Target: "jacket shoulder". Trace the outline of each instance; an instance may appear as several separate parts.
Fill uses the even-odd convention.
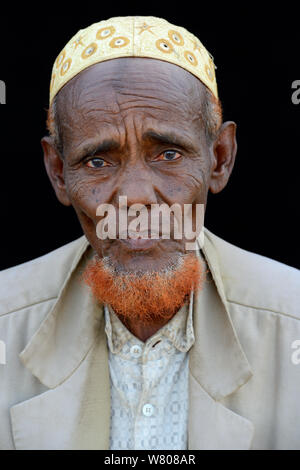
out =
[[[88,245],[87,239],[83,236],[78,239],[67,244],[47,254],[32,260],[13,267],[0,271],[0,316],[26,307],[32,305],[52,299],[58,296],[59,292],[77,254],[81,249]]]
[[[219,268],[224,287],[226,297],[229,302],[233,302],[255,308],[268,310],[300,318],[300,271],[297,269],[264,256],[253,253],[229,243],[206,230],[206,235],[215,248],[219,264]]]

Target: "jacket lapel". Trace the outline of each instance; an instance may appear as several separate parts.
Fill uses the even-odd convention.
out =
[[[18,450],[25,450],[29,449],[36,450],[96,450],[109,448],[110,396],[108,362],[106,342],[104,334],[100,334],[96,342],[86,357],[71,376],[58,386],[29,400],[16,405],[11,408],[11,419],[15,445]]]
[[[209,232],[205,230],[205,243],[202,249],[209,271],[202,290],[195,295],[193,308],[194,328],[196,341],[190,352],[190,370],[189,385],[190,389],[189,442],[189,449],[246,449],[250,447],[254,430],[253,425],[250,421],[225,407],[220,401],[227,396],[233,393],[247,382],[252,376],[252,370],[236,335],[227,306],[221,275],[218,266],[217,254],[209,236]]]
[[[87,250],[88,244],[85,240],[74,258],[73,264],[62,288],[56,303],[35,334],[20,355],[22,363],[50,390],[14,406],[10,410],[15,445],[17,449],[108,449],[109,443],[110,408],[110,388],[108,362],[108,356],[104,326],[103,308],[95,303],[86,286],[79,280],[86,263],[92,255],[91,251]]]

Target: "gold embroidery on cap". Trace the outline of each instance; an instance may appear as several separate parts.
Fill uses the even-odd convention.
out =
[[[75,50],[78,46],[79,45],[80,45],[84,47],[84,44],[82,42],[83,36],[81,36],[78,38],[73,42],[74,48]]]
[[[210,67],[213,78],[214,80],[215,78],[215,70],[216,68],[214,62],[212,58],[210,58],[209,63],[210,63]]]
[[[153,26],[147,25],[148,24],[144,22],[143,25],[139,26],[140,30],[138,34],[140,35],[141,34],[146,31],[148,31],[153,34],[154,34],[152,30],[150,29],[154,27]]]
[[[184,45],[184,40],[180,33],[174,30],[169,30],[168,35],[171,41],[176,44],[180,46]]]
[[[214,79],[214,74],[213,74],[211,69],[206,63],[205,68],[205,70],[210,80],[213,81]]]
[[[114,26],[109,26],[99,29],[96,35],[96,39],[101,40],[105,39],[113,35],[115,32],[116,31]]]
[[[127,37],[120,37],[122,36],[114,38],[110,41],[109,46],[113,48],[118,48],[123,47],[129,44],[130,41],[129,40]]]
[[[70,58],[66,60],[63,64],[61,68],[60,73],[61,76],[65,75],[65,74],[70,68],[72,61],[72,59]]]
[[[158,39],[156,42],[156,47],[161,51],[165,53],[170,53],[173,51],[173,47],[171,43],[168,40],[164,39]]]
[[[202,53],[202,48],[200,44],[200,43],[195,40],[193,42],[194,47],[194,51],[197,50],[201,53]]]
[[[198,64],[198,62],[194,54],[190,51],[186,51],[184,52],[184,56],[188,61],[188,62],[195,66],[199,65]]]
[[[98,47],[96,43],[91,43],[84,49],[81,55],[82,59],[86,59],[92,55],[96,52],[97,48]]]
[[[59,55],[56,60],[56,68],[58,68],[62,63],[66,55],[66,53],[64,49]]]

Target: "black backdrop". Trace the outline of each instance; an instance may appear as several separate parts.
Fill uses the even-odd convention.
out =
[[[6,104],[0,106],[1,164],[1,246],[0,270],[18,264],[44,254],[80,236],[82,232],[73,210],[60,205],[55,196],[44,169],[40,139],[46,133],[45,123],[50,76],[53,62],[62,48],[77,31],[95,22],[114,16],[139,15],[163,17],[175,25],[184,26],[198,37],[215,58],[219,94],[223,105],[225,120],[234,120],[237,124],[238,153],[236,163],[229,184],[220,194],[209,196],[205,225],[217,235],[242,248],[264,255],[300,269],[298,209],[299,197],[299,155],[298,146],[300,106],[292,103],[292,81],[300,79],[298,17],[292,8],[284,18],[282,10],[277,16],[272,10],[263,15],[257,6],[219,10],[218,3],[204,8],[199,4],[168,3],[156,7],[152,4],[142,5],[105,6],[101,3],[90,8],[88,3],[70,6],[68,13],[63,13],[57,5],[47,4],[48,11],[52,8],[55,13],[16,10],[1,15],[0,60],[0,79],[6,82]]]

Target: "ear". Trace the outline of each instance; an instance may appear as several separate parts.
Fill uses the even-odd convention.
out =
[[[218,193],[224,189],[228,181],[234,165],[237,150],[236,133],[236,125],[233,121],[228,121],[223,123],[219,131],[219,133],[213,146],[213,163],[211,173],[209,190],[213,193]]]
[[[66,189],[63,172],[64,168],[64,162],[62,158],[56,149],[52,138],[47,136],[41,139],[41,144],[43,149],[44,155],[44,161],[47,173],[55,192],[58,199],[63,205],[67,206],[71,205]]]

